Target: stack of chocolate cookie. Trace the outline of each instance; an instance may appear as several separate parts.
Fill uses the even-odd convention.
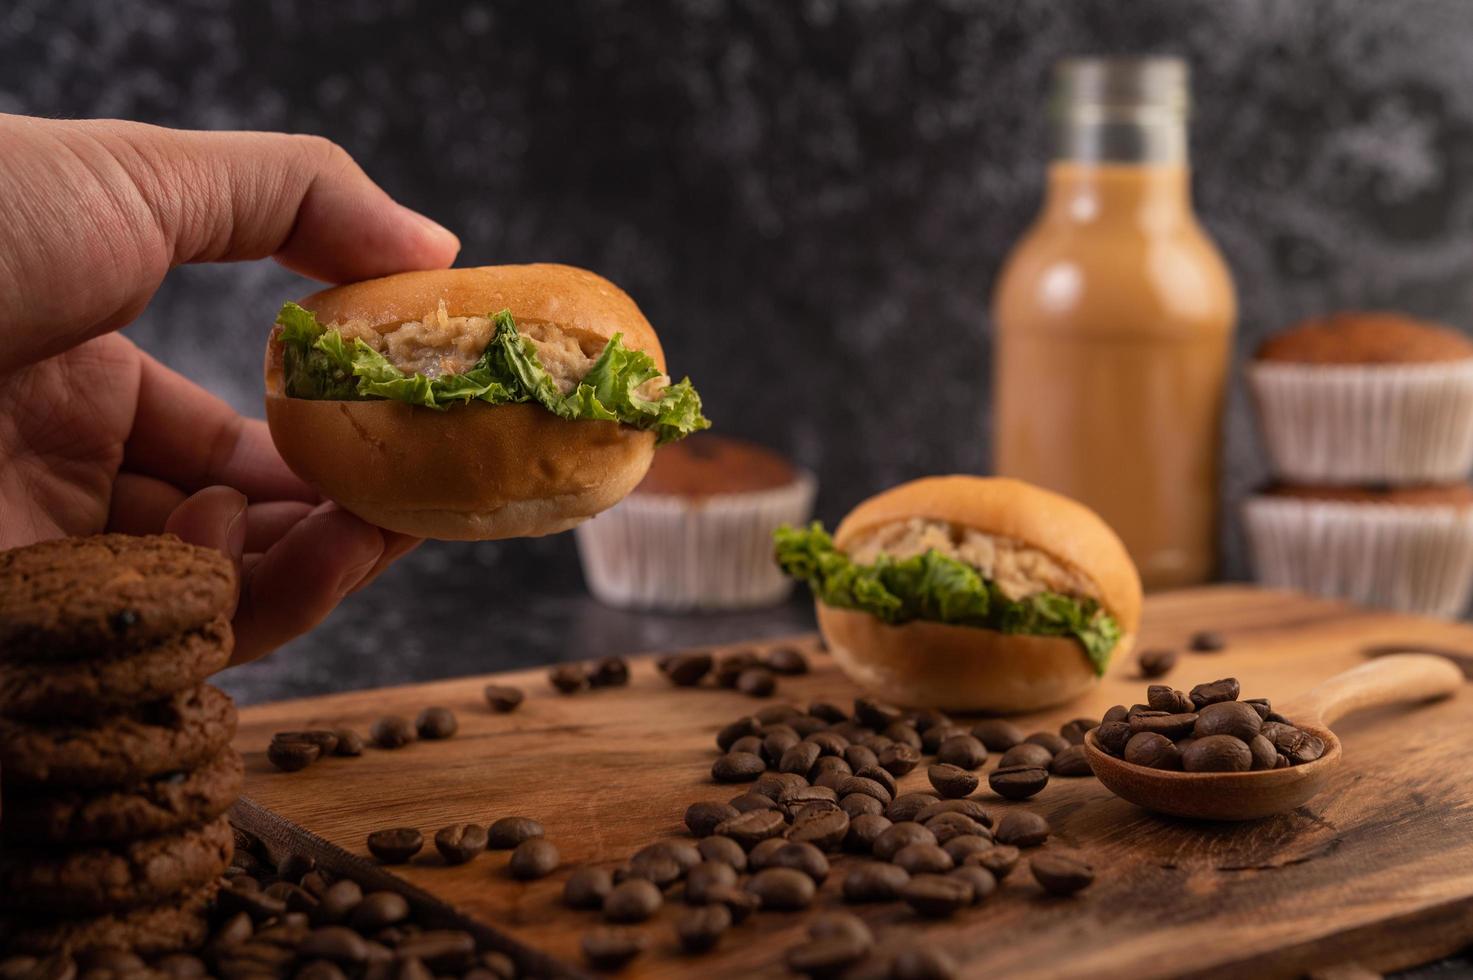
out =
[[[101,536],[48,542],[0,554],[0,946],[34,953],[118,946],[146,954],[197,946],[206,933],[204,910],[232,854],[233,834],[225,814],[240,789],[243,762],[230,746],[237,715],[230,697],[202,681],[228,662],[233,643],[229,620],[235,592],[233,567],[221,554],[168,537]]]

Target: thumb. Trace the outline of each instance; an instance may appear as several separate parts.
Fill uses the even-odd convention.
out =
[[[220,551],[233,562],[239,584],[247,529],[247,498],[237,490],[223,486],[213,486],[202,490],[187,498],[174,509],[166,520],[164,530],[176,535],[186,542]]]

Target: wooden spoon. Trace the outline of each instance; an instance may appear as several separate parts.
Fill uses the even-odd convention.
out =
[[[1192,773],[1152,769],[1127,763],[1102,751],[1092,730],[1084,738],[1088,762],[1101,783],[1118,796],[1147,809],[1180,817],[1228,821],[1251,820],[1294,809],[1320,791],[1341,761],[1342,745],[1328,726],[1345,715],[1358,710],[1397,703],[1425,701],[1452,695],[1464,681],[1463,673],[1447,659],[1427,654],[1396,654],[1384,656],[1333,677],[1276,710],[1301,729],[1322,738],[1326,748],[1319,760],[1282,769],[1228,773]]]

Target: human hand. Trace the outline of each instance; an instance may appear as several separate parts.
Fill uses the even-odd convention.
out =
[[[235,663],[256,658],[320,622],[345,595],[369,582],[419,540],[376,528],[320,498],[283,464],[262,421],[243,418],[214,396],[165,367],[115,332],[141,313],[169,269],[179,264],[273,257],[291,270],[332,283],[450,265],[460,247],[455,235],[389,199],[340,148],[321,138],[272,134],[184,132],[118,121],[52,121],[0,114],[0,408],[0,549],[65,535],[174,532],[189,542],[220,549],[235,561],[239,575]],[[261,346],[263,337],[226,338],[226,342]],[[209,330],[209,309],[197,318]]]

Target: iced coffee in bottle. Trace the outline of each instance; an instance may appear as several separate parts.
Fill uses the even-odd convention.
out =
[[[1230,273],[1193,214],[1186,147],[1187,69],[1177,58],[1075,59],[1057,66],[1052,108],[1055,143],[1042,213],[1013,251],[1002,272],[994,293],[995,351],[994,461],[996,471],[1053,489],[1092,506],[1118,531],[1151,589],[1205,582],[1215,571],[1220,429],[1237,305]]]

